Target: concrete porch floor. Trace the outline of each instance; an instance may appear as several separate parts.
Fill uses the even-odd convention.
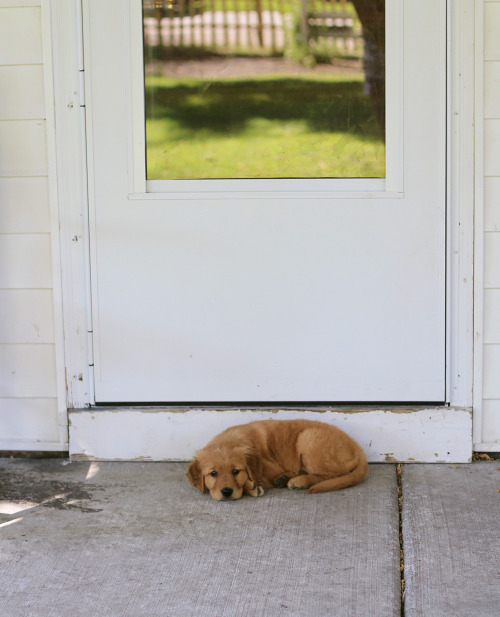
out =
[[[188,483],[185,463],[108,463],[55,460],[0,459],[0,614],[4,617],[139,617],[289,617],[400,617],[497,617],[500,613],[500,460],[466,465],[403,465],[401,474],[402,510],[398,506],[398,482],[395,464],[372,464],[369,477],[361,485],[335,493],[311,495],[284,489],[269,490],[263,498],[245,497],[235,502],[221,503],[201,494]],[[400,522],[403,536],[405,593],[401,603]]]

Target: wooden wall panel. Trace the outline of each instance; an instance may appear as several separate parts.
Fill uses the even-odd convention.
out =
[[[27,345],[23,344],[0,344],[0,398],[48,398],[56,397],[55,354],[54,345],[48,344]]]
[[[28,65],[26,66],[0,66],[0,90],[2,98],[0,109],[0,120],[37,119],[45,118],[43,70],[42,65]]]
[[[14,7],[16,8],[41,6],[41,0],[0,0],[0,8],[5,8],[9,7],[10,8]]]
[[[46,234],[0,234],[0,289],[44,289],[52,287],[52,272],[50,235]]]
[[[50,211],[48,191],[48,181],[46,177],[20,177],[15,178],[0,178],[0,229],[2,233],[50,233]]]
[[[16,121],[0,121],[0,176],[47,176],[48,170],[46,144],[46,128],[44,120],[28,120]]]
[[[500,232],[500,177],[485,177],[484,192],[485,199],[484,208],[485,217],[484,224],[485,231],[490,232]],[[499,108],[500,106],[500,96],[499,98]]]
[[[0,450],[65,450],[67,437],[63,425],[65,420],[57,400],[54,311],[52,282],[51,227],[49,197],[44,73],[42,39],[41,0],[0,0],[0,285]]]
[[[20,290],[10,289],[1,289],[0,294],[0,342],[5,343],[54,343],[53,298],[51,289],[24,289]]]
[[[484,258],[485,262],[484,266],[484,288],[500,288],[500,233],[494,232],[486,232],[484,240]]]
[[[484,70],[484,118],[500,118],[500,61],[491,61],[485,63]]]
[[[483,443],[490,443],[496,440],[497,442],[500,434],[500,400],[485,400],[483,404],[483,413],[484,415],[482,431],[482,439]]]
[[[500,344],[500,289],[486,289],[484,293],[484,340],[485,344]],[[500,379],[500,369],[499,371],[499,381]]]
[[[500,119],[484,119],[484,166],[485,176],[500,176]]]
[[[483,399],[496,399],[500,400],[500,345],[486,345],[484,347],[484,364],[483,387]],[[496,438],[500,443],[500,434]]]
[[[484,297],[483,315],[484,319],[483,378],[483,399],[481,439],[491,450],[500,449],[500,35],[500,1],[484,0],[484,72],[483,76],[484,149]]]
[[[500,60],[500,38],[498,29],[500,24],[500,2],[485,2],[484,9],[484,54],[485,60]]]
[[[9,450],[9,440],[31,440],[35,443],[46,442],[59,442],[59,432],[57,418],[57,400],[53,398],[7,398],[0,400],[0,424],[2,428],[2,447]]]
[[[15,6],[13,7],[0,8],[0,65],[38,64],[43,62],[41,19],[41,7],[25,7],[19,8]]]

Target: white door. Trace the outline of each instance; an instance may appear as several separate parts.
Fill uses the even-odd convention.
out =
[[[441,402],[445,400],[445,314],[446,0],[386,1],[386,178],[223,180],[146,180],[145,165],[141,0],[88,0],[84,4],[84,28],[91,237],[95,402]]]

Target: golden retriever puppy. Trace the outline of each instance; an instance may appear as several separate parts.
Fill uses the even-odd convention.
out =
[[[358,444],[340,429],[322,422],[298,419],[294,420],[267,420],[231,427],[217,436],[206,446],[197,452],[187,471],[190,483],[204,493],[207,488],[215,500],[237,500],[245,493],[260,498],[266,488],[279,487],[306,489],[309,494],[337,490],[360,483],[368,474],[368,466],[365,454]]]

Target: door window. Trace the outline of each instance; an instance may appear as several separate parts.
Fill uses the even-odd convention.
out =
[[[147,180],[250,178],[385,178],[385,0],[266,0],[143,0]]]

